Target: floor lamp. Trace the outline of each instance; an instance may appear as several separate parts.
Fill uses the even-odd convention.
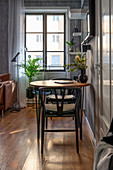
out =
[[[18,52],[13,58],[11,61],[12,62],[17,62],[17,76],[18,86],[18,106],[19,104],[18,108],[13,110],[14,111],[20,112],[19,111],[21,110],[20,105],[20,95],[19,82],[19,75],[18,62],[16,61],[19,61],[17,59],[20,54],[20,52]]]

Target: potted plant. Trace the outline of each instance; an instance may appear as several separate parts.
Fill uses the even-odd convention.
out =
[[[30,54],[28,57],[28,60],[20,63],[18,66],[24,69],[24,73],[29,79],[29,86],[26,90],[26,97],[30,99],[34,98],[33,87],[30,86],[30,82],[32,82],[34,77],[39,74],[39,73],[41,69],[41,67],[39,61],[43,59],[40,58],[32,59],[31,58]]]
[[[76,70],[81,70],[81,73],[78,77],[79,81],[82,83],[86,83],[88,79],[87,75],[85,73],[86,68],[87,70],[86,60],[87,62],[86,56],[83,54],[78,53],[75,57],[75,59],[74,59],[72,64],[68,64],[63,66],[68,68],[66,69],[69,69],[69,72],[72,72],[70,71],[74,72]]]
[[[70,47],[70,52],[73,52],[74,50],[74,46],[75,42],[74,41],[74,37],[73,39],[72,37],[71,42],[66,41],[66,45],[67,43]]]

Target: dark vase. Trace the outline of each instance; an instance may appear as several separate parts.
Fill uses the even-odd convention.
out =
[[[26,90],[26,97],[29,99],[33,99],[34,98],[33,87],[28,87]]]
[[[88,79],[88,77],[85,73],[85,69],[83,69],[82,68],[81,73],[78,77],[79,81],[82,83],[86,83]]]

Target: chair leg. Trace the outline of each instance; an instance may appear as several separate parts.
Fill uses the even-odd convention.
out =
[[[48,127],[48,117],[46,117],[46,130]]]
[[[78,114],[76,111],[75,116],[75,121],[76,133],[76,148],[78,154],[79,152],[79,145],[78,132],[78,121],[77,114]],[[75,110],[77,111],[77,109]]]
[[[2,110],[2,119],[4,116],[4,110]]]
[[[45,118],[45,114],[43,109],[42,114],[42,123],[41,136],[41,154],[43,154],[43,150],[44,140],[44,130]]]
[[[82,124],[83,112],[83,108],[84,96],[84,88],[83,86],[83,91],[81,91],[81,114],[80,127],[80,140],[82,140]]]
[[[35,95],[36,103],[36,112],[37,124],[37,137],[39,140],[39,130],[40,132],[39,123],[39,115],[37,107],[37,94],[35,94],[36,96]]]
[[[80,140],[82,140],[82,118],[83,114],[81,109],[81,114],[80,127]]]

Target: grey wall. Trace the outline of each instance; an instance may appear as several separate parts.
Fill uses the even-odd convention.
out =
[[[99,21],[98,17],[100,10],[98,4],[98,0],[95,0],[96,5],[95,12],[95,36],[89,43],[91,46],[91,50],[88,50],[86,55],[87,59],[87,63],[88,69],[87,67],[86,73],[88,76],[88,80],[91,84],[91,86],[87,87],[86,86],[85,93],[85,114],[87,118],[93,133],[94,137],[96,140],[97,142],[99,139],[99,134],[98,136],[99,131],[98,126],[98,120],[96,119],[100,119],[98,117],[99,112],[98,107],[99,107],[98,102],[99,102],[97,98],[98,94],[98,90],[97,83],[98,85],[97,78],[97,74],[98,74],[95,69],[94,66],[98,61],[97,62],[98,50],[98,38],[100,38],[99,35],[99,29],[98,24],[99,26]]]
[[[67,6],[71,6],[69,7],[73,9],[76,8],[80,8],[81,6],[81,0],[25,0],[25,6],[50,6],[48,7],[53,6],[65,6],[63,7]]]
[[[103,0],[95,0],[96,5],[95,14],[95,18],[96,22],[95,27],[96,33],[95,31],[95,36],[89,43],[91,46],[91,50],[87,52],[87,56],[88,62],[87,60],[88,67],[87,72],[89,80],[90,83],[91,81],[91,86],[86,88],[86,111],[85,113],[87,117],[92,130],[97,142],[101,137],[106,135],[110,126],[111,120],[113,117],[112,100],[113,102],[113,93],[112,89],[113,87],[112,83],[113,79],[112,72],[113,67],[112,65],[113,61],[112,44],[112,30],[113,22],[109,20],[110,14],[110,10],[112,15],[113,11],[113,5],[112,0],[107,0],[109,1]],[[93,65],[100,63],[100,70],[99,67],[95,69]],[[104,18],[107,14],[108,19],[105,24],[105,22]],[[104,29],[106,24],[108,28],[109,28],[108,32]],[[109,38],[104,41],[103,36]],[[111,29],[110,27],[111,24]]]
[[[8,71],[8,0],[0,0],[0,74],[7,73]]]

